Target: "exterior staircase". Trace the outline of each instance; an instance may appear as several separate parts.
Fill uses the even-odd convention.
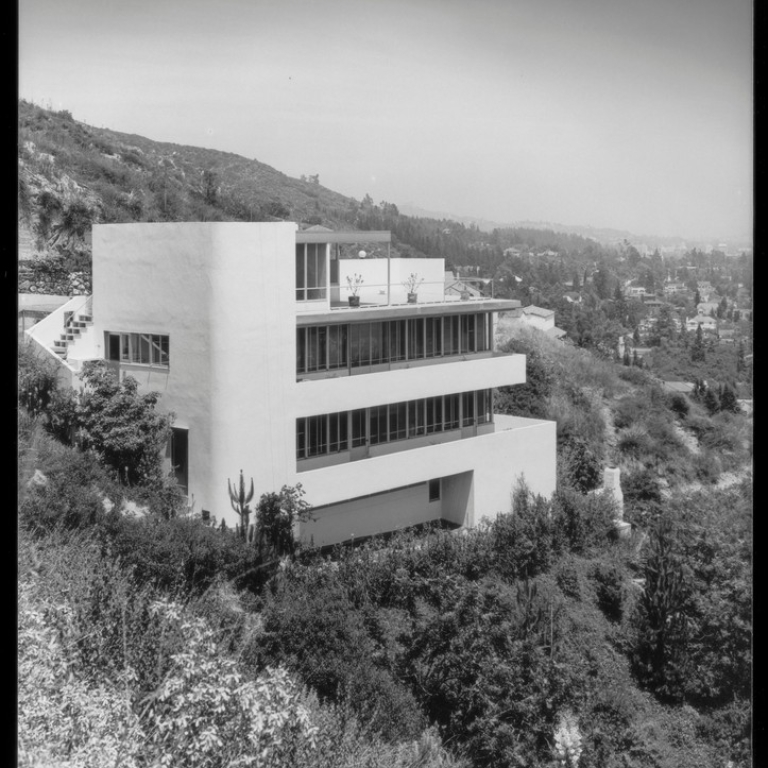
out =
[[[63,360],[67,360],[67,352],[70,345],[79,338],[86,328],[93,324],[93,319],[90,313],[90,306],[85,306],[82,312],[77,313],[71,312],[65,313],[65,332],[60,335],[60,338],[53,341],[53,351]]]

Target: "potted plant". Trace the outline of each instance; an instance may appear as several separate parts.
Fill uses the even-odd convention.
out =
[[[352,276],[347,276],[346,279],[349,288],[350,294],[348,297],[349,307],[359,307],[360,303],[360,298],[358,294],[360,286],[364,281],[362,276],[356,273]]]
[[[417,293],[419,286],[424,282],[423,278],[419,279],[418,273],[411,273],[407,279],[403,284],[407,291],[407,299],[408,303],[417,303]]]

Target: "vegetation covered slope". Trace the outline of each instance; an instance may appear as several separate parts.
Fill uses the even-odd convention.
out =
[[[190,765],[246,765],[256,747],[268,765],[404,765],[549,766],[553,764],[674,768],[749,765],[751,636],[751,485],[748,477],[740,484],[696,490],[691,455],[663,443],[651,422],[678,424],[687,434],[743,434],[747,418],[737,413],[726,423],[657,395],[657,385],[647,374],[596,360],[587,350],[570,349],[555,355],[543,339],[510,338],[538,351],[530,388],[521,395],[517,411],[558,416],[563,470],[555,497],[546,501],[517,486],[513,511],[505,510],[490,524],[465,532],[409,532],[325,557],[313,550],[290,550],[279,564],[233,530],[219,530],[184,512],[150,472],[133,478],[116,473],[108,453],[98,451],[87,434],[69,447],[52,439],[73,403],[46,388],[52,382],[28,360],[24,366],[24,405],[38,415],[21,420],[21,667],[35,684],[25,684],[19,745],[30,766],[51,756],[74,765],[94,764],[88,754],[123,755],[126,764],[186,754]],[[591,469],[613,449],[631,479],[640,470],[649,476],[625,487],[626,517],[635,523],[631,541],[613,539],[613,500],[585,488]],[[622,435],[621,419],[637,410],[650,438],[627,447],[605,439]],[[122,495],[148,503],[148,515],[136,517],[120,512]],[[748,466],[749,451],[734,441],[733,468]],[[72,672],[67,680],[56,678],[64,662]],[[93,404],[80,399],[75,416]],[[699,433],[687,423],[693,410]],[[34,714],[45,711],[50,729]]]

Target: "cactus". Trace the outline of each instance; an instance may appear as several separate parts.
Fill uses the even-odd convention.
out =
[[[244,475],[242,470],[240,470],[239,486],[237,489],[228,479],[228,489],[232,508],[238,515],[240,519],[239,531],[241,538],[246,539],[248,535],[251,510],[248,504],[252,501],[254,494],[254,485],[252,477],[249,490],[246,494]]]

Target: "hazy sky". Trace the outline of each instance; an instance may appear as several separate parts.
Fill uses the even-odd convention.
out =
[[[319,173],[322,185],[359,199],[363,197],[503,221],[530,220],[624,228],[639,234],[730,238],[751,236],[752,215],[752,3],[744,0],[210,0],[19,0],[20,97],[71,111],[76,120],[163,141],[215,148],[255,158],[292,176]]]

